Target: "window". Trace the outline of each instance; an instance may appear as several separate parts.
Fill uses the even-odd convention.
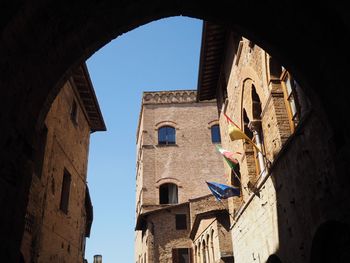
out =
[[[253,132],[249,129],[248,124],[249,126],[250,121],[248,117],[247,113],[245,109],[243,109],[243,117],[244,129],[244,133],[251,139],[253,139]]]
[[[172,262],[175,263],[191,263],[192,261],[192,249],[190,248],[177,248],[172,250]]]
[[[159,191],[159,196],[160,204],[177,204],[178,202],[178,190],[177,185],[171,183],[168,183],[161,185]]]
[[[186,214],[176,214],[175,218],[176,220],[176,229],[178,230],[182,230],[187,229],[187,219]]]
[[[174,145],[176,141],[175,140],[176,136],[175,135],[176,133],[174,128],[170,126],[164,126],[158,129],[158,144],[161,145]]]
[[[284,90],[284,94],[286,106],[292,132],[294,132],[294,130],[298,123],[300,115],[299,111],[299,107],[297,99],[297,95],[296,91],[297,87],[299,87],[298,83],[294,80],[288,72],[284,71],[282,75],[282,79]]]
[[[211,248],[212,252],[211,250],[212,256],[212,258],[215,263],[215,257],[214,242],[214,230],[212,230],[211,233]]]
[[[75,100],[73,100],[71,108],[70,117],[73,123],[76,124],[77,124],[77,114],[78,110],[77,108],[77,104]]]
[[[60,204],[60,210],[67,214],[68,212],[69,196],[70,192],[71,176],[67,170],[65,169],[64,171],[62,185],[61,197]]]
[[[213,125],[211,128],[211,133],[212,143],[221,143],[221,141],[220,130],[219,125]]]
[[[233,185],[233,186],[241,188],[241,181],[240,166],[238,162],[235,167],[231,170],[231,185]]]

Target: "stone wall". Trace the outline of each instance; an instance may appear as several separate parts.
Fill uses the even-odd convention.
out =
[[[26,261],[41,262],[83,262],[85,238],[85,197],[90,128],[78,99],[71,85],[67,82],[52,105],[45,121],[47,129],[47,136],[42,171],[42,175],[33,175],[27,210],[27,214],[32,215],[33,219],[31,232],[25,231],[22,242],[22,253]],[[65,170],[71,175],[68,208],[67,214],[60,209],[60,205],[63,175]],[[77,110],[77,122],[71,121],[71,108],[74,99],[78,105]]]
[[[243,130],[243,119],[242,112],[244,107],[251,122],[254,118],[251,111],[251,90],[254,86],[261,102],[261,113],[262,129],[267,175],[257,175],[255,186],[259,189],[258,195],[254,194],[247,184],[252,181],[250,176],[252,167],[249,158],[255,158],[249,153],[253,148],[243,140],[231,141],[227,132],[228,123],[224,116],[220,115],[220,121],[223,146],[232,151],[239,151],[243,153],[239,158],[242,186],[242,196],[240,200],[236,198],[229,201],[230,210],[234,215],[232,234],[233,247],[235,262],[265,262],[271,254],[277,255],[283,262],[309,262],[314,233],[321,224],[330,220],[341,222],[349,222],[349,215],[342,213],[347,209],[343,198],[345,194],[337,175],[335,156],[335,140],[325,116],[316,97],[306,99],[303,94],[299,94],[299,99],[307,104],[294,133],[289,122],[281,81],[270,78],[268,64],[269,55],[257,46],[251,49],[249,41],[244,39],[242,51],[238,64],[232,67],[227,88],[228,100],[223,108],[224,112],[238,124]],[[348,180],[340,180],[346,184]],[[230,167],[226,167],[226,174]]]

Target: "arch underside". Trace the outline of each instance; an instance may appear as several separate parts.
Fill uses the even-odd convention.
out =
[[[283,64],[297,79],[315,106],[315,110],[332,126],[332,133],[329,137],[330,143],[336,150],[334,162],[338,173],[344,175],[349,159],[348,147],[350,136],[345,132],[349,130],[349,122],[337,120],[334,116],[342,116],[349,111],[347,90],[348,84],[344,79],[350,69],[348,44],[350,23],[348,16],[349,10],[340,4],[325,2],[310,7],[290,0],[285,6],[278,1],[261,2],[234,1],[198,2],[194,0],[182,1],[177,0],[167,1],[152,0],[148,1],[67,1],[23,1],[17,0],[0,8],[0,28],[1,32],[0,45],[0,82],[2,102],[0,108],[0,118],[2,125],[0,140],[0,180],[0,202],[3,213],[0,220],[0,250],[3,257],[9,262],[18,262],[19,255],[18,250],[24,227],[24,215],[32,172],[30,167],[32,140],[37,128],[43,122],[48,111],[61,86],[74,69],[111,40],[143,24],[166,17],[180,15],[198,18],[222,24],[256,43]],[[344,186],[349,186],[350,180],[340,175],[337,180]]]

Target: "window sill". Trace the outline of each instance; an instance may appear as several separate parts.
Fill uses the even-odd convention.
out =
[[[156,146],[157,148],[164,147],[178,147],[178,145],[176,144],[157,144]]]

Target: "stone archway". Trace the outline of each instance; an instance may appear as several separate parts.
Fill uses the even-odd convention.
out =
[[[7,262],[17,262],[19,255],[18,250],[24,224],[23,219],[31,177],[32,139],[45,116],[62,83],[74,68],[100,48],[119,35],[145,23],[169,16],[182,15],[204,19],[223,24],[252,40],[282,62],[296,77],[309,94],[318,94],[322,103],[318,109],[326,112],[328,116],[338,116],[347,111],[348,96],[344,96],[348,84],[342,79],[350,68],[348,60],[349,52],[345,47],[350,35],[350,21],[347,15],[349,10],[331,3],[326,3],[311,7],[290,1],[281,6],[280,1],[261,2],[231,1],[222,0],[206,3],[193,0],[185,1],[174,0],[164,1],[153,0],[147,1],[81,1],[41,1],[37,0],[27,1],[18,0],[1,7],[0,16],[0,73],[0,83],[1,91],[0,118],[2,125],[0,140],[0,206],[2,210],[0,221],[0,252]],[[331,118],[334,134],[331,138],[340,151],[347,148],[346,141],[349,122],[341,123]],[[347,157],[335,157],[340,171],[347,162]],[[329,90],[334,90],[330,96]]]

